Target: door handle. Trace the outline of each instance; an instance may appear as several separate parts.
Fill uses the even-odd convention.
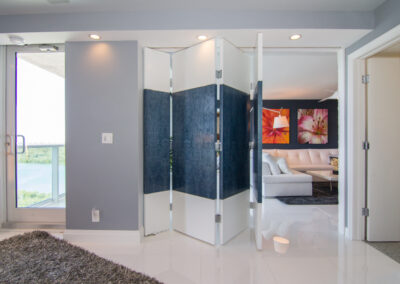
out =
[[[7,149],[7,153],[8,155],[12,155],[15,154],[15,149],[14,136],[12,135],[8,135],[8,134],[6,135],[7,139],[6,143]]]
[[[25,153],[25,147],[26,145],[25,140],[25,136],[23,135],[17,135],[17,140],[19,136],[20,137],[22,138],[22,151],[18,151],[17,149],[17,154],[21,154]]]

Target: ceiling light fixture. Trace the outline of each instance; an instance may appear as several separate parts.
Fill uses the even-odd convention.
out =
[[[301,38],[303,36],[300,34],[294,34],[290,36],[290,39],[293,40],[297,40]]]
[[[8,37],[11,43],[17,45],[24,45],[24,39],[22,37],[15,35],[9,35]]]
[[[204,35],[200,35],[196,38],[199,38],[197,39],[203,41],[207,39],[207,36]]]
[[[44,44],[45,45],[40,45],[39,48],[40,51],[45,52],[54,52],[58,51],[58,47],[54,45],[50,45]]]
[[[95,34],[89,34],[89,38],[95,40],[100,40],[101,38],[99,35]]]

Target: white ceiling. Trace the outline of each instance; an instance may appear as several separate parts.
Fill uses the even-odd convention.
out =
[[[269,52],[267,49],[264,53],[263,78],[263,99],[321,99],[329,97],[337,90],[338,80],[337,56],[335,52],[313,51],[289,51]]]
[[[193,1],[183,0],[84,0],[38,0],[34,1],[30,0],[2,0],[0,3],[0,14],[20,14],[43,13],[95,12],[111,12],[156,11],[170,10],[174,11],[179,10],[205,10],[248,11],[260,10],[269,11],[369,11],[373,10],[386,0],[245,0],[218,0],[220,1],[210,0]],[[56,4],[49,3],[54,1]]]
[[[100,34],[103,41],[126,40],[139,40],[143,46],[152,47],[174,47],[181,48],[190,46],[199,42],[197,35],[206,35],[210,38],[220,36],[230,41],[235,45],[239,47],[255,47],[257,33],[262,31],[264,40],[264,47],[346,47],[359,39],[371,30],[347,29],[280,29],[258,30],[243,30],[173,30],[157,31],[153,30],[139,31],[97,31],[75,32],[57,32],[35,33],[24,33],[14,34],[21,36],[27,44],[58,43],[63,43],[69,41],[89,41],[88,34],[94,32]],[[7,34],[0,34],[0,45],[11,44]],[[300,40],[294,41],[289,40],[289,36],[295,33],[299,33],[303,36]]]

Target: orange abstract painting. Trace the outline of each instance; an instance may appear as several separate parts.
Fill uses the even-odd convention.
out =
[[[274,120],[275,117],[279,116],[279,114],[263,108],[262,123],[262,144],[289,144],[290,142],[289,127],[279,128],[273,128]],[[272,109],[279,112],[280,111],[282,116],[285,116],[290,124],[290,109]]]

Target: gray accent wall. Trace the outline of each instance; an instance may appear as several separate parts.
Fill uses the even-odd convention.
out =
[[[141,156],[142,146],[141,115],[142,101],[141,94],[138,90],[140,86],[138,70],[138,45],[136,41],[127,41],[123,42],[70,42],[66,44],[66,149],[66,229],[125,230],[137,230],[139,219],[139,194],[142,190],[142,167]],[[114,136],[114,144],[101,144],[101,132],[112,132]],[[91,212],[92,208],[100,209],[100,223],[91,223]]]
[[[373,30],[369,33],[346,49],[346,54],[349,54],[365,45],[371,41],[375,39],[386,32],[400,24],[400,0],[387,0],[374,11],[375,22],[375,26]]]

